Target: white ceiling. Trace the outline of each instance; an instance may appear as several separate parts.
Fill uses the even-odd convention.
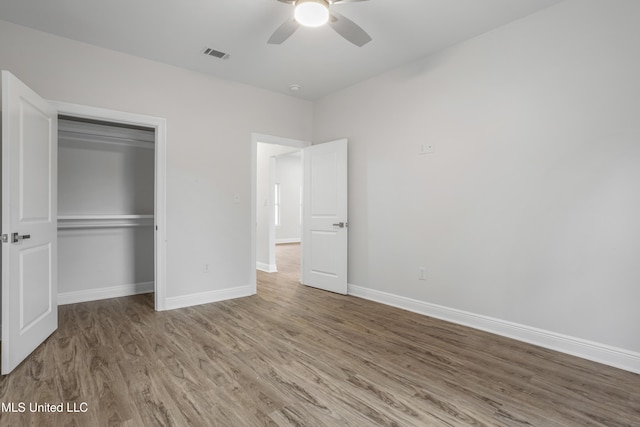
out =
[[[267,45],[267,40],[279,25],[293,13],[291,5],[271,0],[0,0],[0,19],[76,40],[278,92],[289,94],[289,86],[296,83],[302,87],[296,96],[312,100],[483,33],[559,2],[561,0],[374,0],[334,5],[335,10],[359,24],[374,40],[360,49],[343,39],[329,27],[300,29],[281,45]],[[229,59],[222,60],[202,55],[205,46],[231,54]]]

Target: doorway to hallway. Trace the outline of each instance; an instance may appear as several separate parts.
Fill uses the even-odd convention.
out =
[[[258,270],[257,273],[257,291],[259,295],[263,289],[269,289],[269,294],[274,292],[284,299],[293,294],[300,286],[300,271],[301,249],[300,243],[276,244],[276,258],[278,265],[278,271],[270,273]]]

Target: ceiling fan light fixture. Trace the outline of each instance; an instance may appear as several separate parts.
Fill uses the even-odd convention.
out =
[[[329,19],[329,2],[326,0],[298,0],[295,4],[294,16],[296,21],[303,26],[312,27],[318,27],[327,23]]]

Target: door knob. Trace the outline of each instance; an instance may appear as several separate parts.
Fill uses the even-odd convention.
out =
[[[341,222],[337,223],[334,223],[333,226],[336,227],[343,228],[347,225],[346,224],[345,222]]]
[[[22,240],[30,239],[31,236],[28,234],[23,235],[19,235],[19,233],[15,232],[17,233],[12,233],[12,243],[16,243]]]

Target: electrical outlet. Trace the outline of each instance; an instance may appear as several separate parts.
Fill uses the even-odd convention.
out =
[[[421,280],[426,280],[426,269],[423,267],[419,267],[418,272],[418,279]]]
[[[419,149],[419,154],[431,154],[435,152],[435,148],[434,144],[430,143],[421,143]]]

